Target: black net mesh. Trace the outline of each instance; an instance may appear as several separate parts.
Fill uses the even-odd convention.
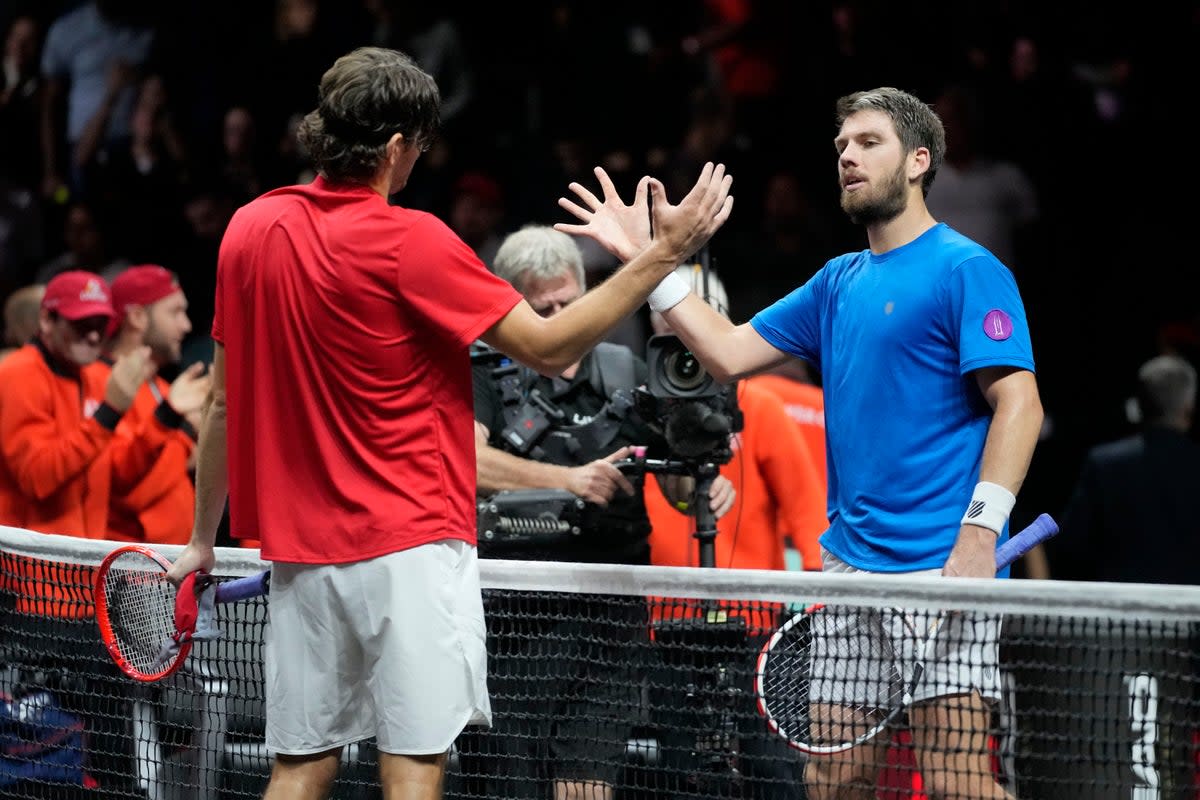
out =
[[[777,580],[758,602],[718,603],[703,598],[704,570],[686,573],[696,597],[674,598],[665,590],[633,592],[629,575],[659,575],[644,568],[588,566],[566,581],[563,564],[547,571],[544,588],[501,588],[487,576],[505,567],[501,561],[483,566],[494,725],[464,731],[450,752],[444,793],[453,798],[552,798],[557,796],[635,798],[790,798],[837,796],[821,787],[850,762],[877,798],[990,797],[1162,800],[1200,797],[1200,702],[1195,590],[1180,588],[1186,607],[1156,620],[1151,611],[1112,619],[1071,608],[1078,585],[1061,584],[1061,600],[1044,613],[988,607],[943,626],[935,652],[941,665],[922,679],[940,693],[964,680],[986,682],[987,645],[967,640],[979,625],[998,625],[996,701],[984,703],[969,695],[910,706],[871,740],[838,754],[809,755],[788,745],[761,714],[755,691],[756,665],[764,641],[800,607],[780,604]],[[92,567],[103,557],[105,543],[90,557],[29,555],[7,546],[0,529],[0,797],[258,798],[272,766],[263,742],[262,642],[269,602],[263,597],[217,607],[222,639],[197,645],[181,672],[158,684],[142,684],[121,676],[102,646],[91,604]],[[888,648],[866,651],[832,647],[791,661],[793,671],[813,670],[806,691],[840,709],[894,679],[911,677],[912,653],[890,606],[830,604],[883,638]],[[333,798],[379,798],[378,756],[369,740],[346,749]],[[819,580],[796,592],[809,599],[822,591]],[[970,607],[972,592],[964,587],[956,607]],[[834,636],[834,627],[809,623],[802,626]],[[741,595],[755,597],[752,574]],[[903,595],[887,600],[904,609]],[[852,652],[856,664],[838,662]]]

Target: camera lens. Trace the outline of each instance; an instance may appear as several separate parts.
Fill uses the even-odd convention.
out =
[[[669,354],[666,358],[664,364],[664,377],[676,389],[683,392],[691,391],[703,385],[708,377],[704,368],[690,351],[680,350]]]

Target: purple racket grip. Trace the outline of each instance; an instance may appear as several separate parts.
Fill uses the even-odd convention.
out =
[[[257,574],[217,584],[215,599],[217,603],[233,602],[248,599],[266,594],[269,588],[270,570],[265,570]]]
[[[1038,517],[1027,527],[1013,536],[996,550],[996,560],[997,570],[1004,568],[1038,544],[1059,532],[1059,525],[1047,514],[1043,513]]]

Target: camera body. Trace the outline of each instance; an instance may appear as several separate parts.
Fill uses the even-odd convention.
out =
[[[694,462],[727,463],[732,457],[729,437],[743,429],[743,417],[737,403],[735,386],[719,384],[675,334],[659,334],[650,338],[647,344],[648,381],[645,387],[636,392],[636,405],[643,418],[662,433],[673,457]]]

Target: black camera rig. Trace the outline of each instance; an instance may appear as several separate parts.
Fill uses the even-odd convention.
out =
[[[544,544],[555,544],[581,535],[584,512],[587,504],[579,497],[564,490],[519,490],[498,492],[477,502],[477,527],[480,546],[515,547]]]

